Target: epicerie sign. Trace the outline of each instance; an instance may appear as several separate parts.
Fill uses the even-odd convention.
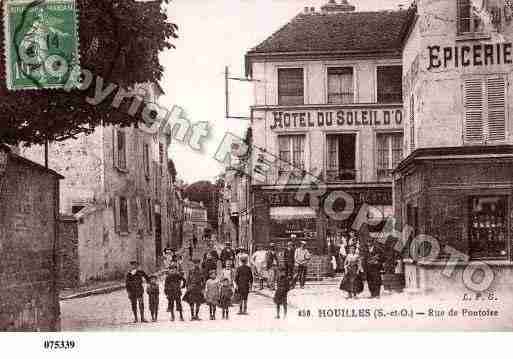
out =
[[[278,111],[273,112],[273,122],[270,127],[271,130],[279,129],[298,128],[331,127],[337,126],[364,127],[387,126],[400,126],[403,122],[403,112],[401,108],[395,109],[366,109],[348,110],[326,111],[304,111],[300,112]]]
[[[481,43],[470,45],[466,45],[443,47],[438,45],[428,46],[429,60],[428,70],[451,67],[456,68],[460,67],[501,65],[506,64],[513,64],[513,47],[511,42],[504,42],[502,43]]]

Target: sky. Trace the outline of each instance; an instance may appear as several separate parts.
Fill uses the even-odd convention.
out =
[[[175,105],[183,107],[192,123],[206,121],[210,124],[211,136],[204,142],[205,146],[202,152],[195,151],[188,146],[176,141],[170,145],[169,155],[175,163],[179,178],[189,183],[201,180],[212,180],[224,170],[222,165],[214,160],[214,155],[224,136],[227,131],[242,137],[249,122],[244,120],[225,119],[225,96],[224,73],[225,66],[229,66],[230,74],[235,77],[244,77],[244,56],[247,51],[260,43],[302,11],[306,5],[318,9],[329,0],[173,0],[166,8],[170,20],[179,26],[179,38],[173,42],[177,49],[162,52],[160,58],[165,70],[161,85],[165,93],[160,99],[160,104],[170,109]],[[251,83],[230,82],[230,101],[232,105],[232,115],[248,116],[249,106],[253,103]],[[408,4],[408,0],[350,0],[349,3],[356,6],[356,11],[391,9],[397,9],[399,4]]]

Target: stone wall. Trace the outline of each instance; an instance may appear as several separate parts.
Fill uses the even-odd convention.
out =
[[[59,223],[60,262],[60,267],[59,288],[72,288],[78,286],[80,281],[79,274],[78,234],[78,221],[72,216],[61,216]]]
[[[0,173],[0,263],[0,330],[21,331],[51,331],[59,329],[58,277],[58,249],[57,226],[59,182],[60,176],[25,159],[11,154],[9,158],[5,175]]]

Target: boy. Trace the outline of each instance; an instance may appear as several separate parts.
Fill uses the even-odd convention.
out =
[[[219,303],[220,293],[220,284],[216,274],[216,270],[211,270],[209,274],[210,278],[206,281],[204,294],[206,302],[209,306],[210,314],[210,320],[215,320],[216,307]]]
[[[226,277],[222,278],[222,283],[220,291],[220,297],[219,304],[222,309],[222,318],[225,319],[229,319],[229,308],[231,304],[231,299],[234,293],[233,294],[232,284],[230,280]]]
[[[175,303],[176,305],[176,309],[179,313],[180,321],[184,321],[183,314],[181,299],[181,289],[185,288],[186,284],[186,281],[182,274],[178,272],[178,268],[175,266],[171,266],[165,280],[164,292],[168,300],[168,312],[170,312],[170,320],[173,321],[175,320]]]
[[[157,282],[157,278],[154,274],[149,277],[150,281],[149,282],[146,290],[149,298],[149,304],[152,321],[155,322],[157,321],[159,302],[159,286]]]
[[[147,281],[149,279],[146,273],[139,269],[139,265],[137,261],[131,261],[130,264],[131,268],[126,276],[126,283],[125,283],[128,296],[131,303],[131,306],[134,317],[134,322],[138,323],[137,307],[139,307],[140,315],[141,322],[146,322],[144,315],[144,303],[143,296],[144,292],[143,285],[143,279]]]
[[[280,319],[280,307],[283,306],[283,317],[286,318],[287,314],[287,296],[290,289],[290,280],[287,274],[286,268],[282,267],[279,271],[277,282],[277,285],[274,297],[274,301],[276,305],[276,313],[277,311],[276,319]]]
[[[244,255],[241,259],[241,266],[238,267],[235,276],[236,289],[239,294],[241,298],[240,306],[239,310],[238,315],[247,315],[247,305],[248,295],[252,287],[253,283],[253,277],[251,269],[247,264],[248,262],[248,257]]]

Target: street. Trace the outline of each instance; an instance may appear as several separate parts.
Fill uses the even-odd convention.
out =
[[[368,299],[368,293],[364,292],[358,300],[346,299],[344,293],[340,291],[335,281],[326,283],[311,283],[306,285],[305,289],[294,289],[289,294],[289,314],[287,319],[275,319],[275,308],[270,290],[257,291],[250,294],[248,307],[249,315],[245,316],[236,315],[239,306],[233,306],[230,311],[230,320],[222,320],[219,308],[216,321],[208,321],[208,305],[203,305],[200,314],[201,322],[191,322],[188,305],[184,303],[184,322],[177,321],[171,322],[167,311],[167,301],[161,292],[158,323],[134,323],[125,291],[70,300],[61,302],[62,331],[208,331],[310,331],[314,330],[331,331],[380,331],[389,330],[420,331],[451,330],[482,331],[487,330],[500,331],[513,329],[513,301],[509,298],[497,295],[497,300],[482,300],[462,301],[461,297],[448,294],[441,297],[383,293],[381,299]],[[146,319],[150,317],[145,296]]]

